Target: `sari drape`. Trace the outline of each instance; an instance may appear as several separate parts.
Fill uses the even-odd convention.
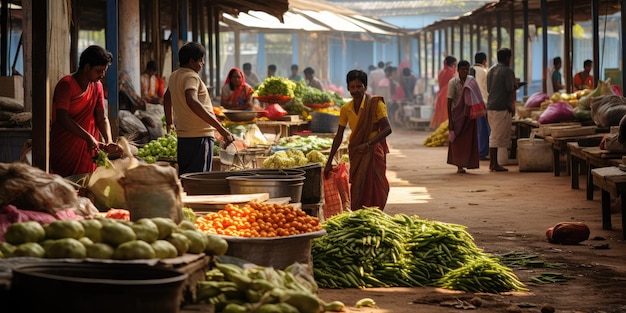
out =
[[[50,166],[52,172],[64,177],[79,174],[94,172],[97,166],[91,159],[96,153],[89,149],[86,141],[70,133],[56,121],[56,109],[67,110],[69,117],[95,138],[100,140],[100,134],[95,121],[95,110],[104,110],[104,94],[101,82],[90,83],[84,92],[72,76],[68,75],[62,78],[55,89],[54,94],[52,112],[52,121],[50,137]]]
[[[462,93],[458,103],[453,108],[451,113],[450,120],[454,126],[454,140],[450,142],[448,149],[447,163],[469,169],[479,168],[478,133],[477,120],[469,117],[470,108],[478,103],[483,101],[481,96],[479,87],[476,82],[472,77],[468,76],[464,85]]]
[[[244,75],[238,68],[234,68],[230,71],[238,71],[242,77],[241,84],[237,86],[231,86],[230,81],[230,74],[227,78],[222,89],[221,106],[227,109],[247,110],[251,110],[252,108],[250,100],[254,91],[249,85],[245,83]]]
[[[439,73],[438,78],[439,90],[437,93],[434,110],[430,125],[430,128],[435,129],[439,127],[442,123],[448,120],[447,100],[448,92],[448,84],[451,79],[456,75],[456,70],[454,67],[448,66],[444,62],[444,67]]]
[[[379,101],[385,101],[380,96],[379,97],[366,98],[366,106],[359,111],[359,117],[356,129],[353,130],[348,148],[350,160],[350,177],[351,185],[350,189],[351,197],[351,209],[354,210],[360,209],[364,206],[375,206],[383,210],[386,204],[389,191],[389,185],[386,175],[386,155],[389,151],[385,138],[372,146],[368,152],[359,152],[355,151],[356,147],[368,141],[371,133],[380,129],[372,129],[379,123],[375,119]]]

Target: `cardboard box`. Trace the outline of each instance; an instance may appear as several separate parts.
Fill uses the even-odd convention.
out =
[[[8,97],[13,98],[22,102],[24,101],[24,85],[22,76],[0,76],[0,96]]]

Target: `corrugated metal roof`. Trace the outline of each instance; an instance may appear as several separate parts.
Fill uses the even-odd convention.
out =
[[[379,0],[362,0],[358,1],[352,0],[328,0],[338,5],[355,10],[367,15],[380,17],[393,16],[412,16],[410,15],[420,16],[434,14],[457,15],[473,10],[485,4],[495,1],[496,0],[419,0],[421,1],[409,0],[383,1]]]

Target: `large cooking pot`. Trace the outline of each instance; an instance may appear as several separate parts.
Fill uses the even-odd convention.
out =
[[[235,176],[227,177],[229,184],[231,193],[238,194],[269,193],[270,198],[291,197],[291,203],[300,202],[305,178],[304,176],[290,176],[268,175],[256,175],[254,176]]]

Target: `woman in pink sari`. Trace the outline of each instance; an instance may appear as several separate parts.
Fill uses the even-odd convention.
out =
[[[221,91],[221,106],[226,109],[247,110],[252,110],[253,108],[252,98],[253,90],[245,81],[242,71],[237,68],[232,68],[229,72]]]
[[[438,80],[439,90],[436,98],[434,112],[430,124],[430,128],[435,129],[439,127],[442,123],[448,120],[447,100],[448,90],[448,84],[451,79],[456,75],[456,71],[457,59],[452,56],[446,56],[444,61],[443,68],[438,75]]]
[[[111,129],[105,110],[103,86],[100,80],[105,77],[105,73],[112,61],[112,54],[99,46],[89,46],[80,56],[79,67],[77,71],[62,78],[56,85],[53,98],[51,131],[50,136],[50,171],[64,177],[79,174],[94,172],[97,166],[92,159],[101,148],[106,151],[111,151],[115,149],[115,145],[112,140]]]

